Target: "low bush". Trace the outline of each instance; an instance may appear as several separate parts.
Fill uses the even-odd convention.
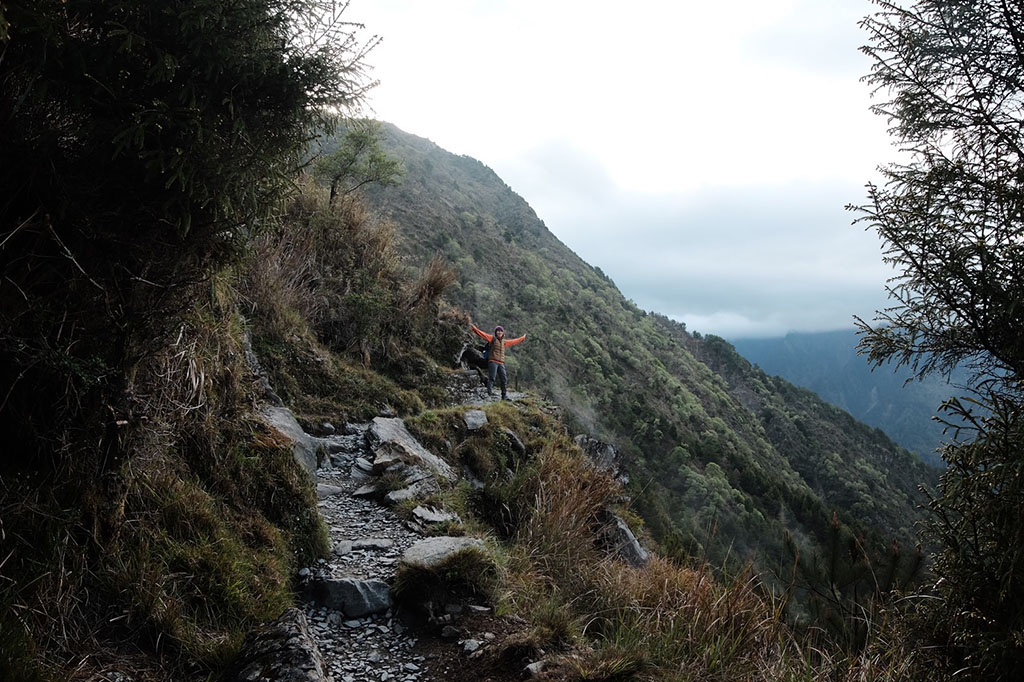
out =
[[[397,601],[410,603],[442,605],[469,599],[493,603],[496,588],[499,584],[500,572],[498,563],[486,550],[473,547],[469,547],[453,554],[435,566],[403,563],[399,565],[391,590]]]
[[[326,532],[317,513],[312,480],[294,459],[289,443],[249,414],[255,398],[240,339],[242,335],[230,282],[217,276],[192,299],[196,306],[172,336],[131,367],[126,393],[130,397],[117,429],[118,450],[107,453],[102,477],[90,468],[94,459],[71,460],[50,482],[4,477],[0,495],[1,542],[0,587],[4,639],[34,655],[4,661],[3,679],[88,679],[108,666],[136,671],[139,681],[217,674],[233,654],[245,633],[258,623],[277,616],[292,600],[291,578],[297,567],[327,550]]]

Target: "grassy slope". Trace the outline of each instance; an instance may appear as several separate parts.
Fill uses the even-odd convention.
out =
[[[24,455],[0,460],[0,680],[41,682],[91,680],[116,669],[141,682],[218,679],[250,629],[277,616],[292,602],[295,570],[327,552],[326,534],[317,509],[313,481],[294,460],[289,442],[255,415],[262,399],[245,359],[244,340],[247,330],[274,387],[307,423],[370,418],[386,405],[402,414],[418,412],[444,392],[438,384],[443,372],[423,351],[406,344],[400,356],[376,343],[364,358],[365,341],[399,333],[424,338],[447,337],[435,303],[412,295],[419,285],[396,274],[388,232],[362,214],[356,201],[328,211],[323,193],[306,185],[277,226],[270,227],[253,243],[250,258],[181,293],[166,334],[146,341],[121,373],[130,407],[117,427],[118,452],[100,452],[93,441],[69,430],[64,451],[53,454],[60,468],[44,472]],[[348,262],[324,270],[319,257],[348,256]],[[317,330],[330,331],[341,352],[325,343]]]
[[[700,360],[724,354],[665,318],[638,310],[601,272],[582,261],[550,233],[528,205],[481,162],[445,152],[429,142],[386,125],[384,148],[404,161],[407,173],[401,186],[373,191],[369,201],[397,222],[401,247],[417,265],[440,253],[456,268],[458,279],[448,296],[485,328],[501,322],[514,335],[529,333],[529,341],[512,351],[511,372],[567,408],[579,425],[615,443],[629,458],[645,518],[667,548],[705,554],[717,564],[731,557],[781,556],[786,529],[799,538],[825,539],[833,509],[854,528],[876,527],[903,540],[911,540],[917,484],[929,475],[916,458],[870,430],[785,384],[762,379],[738,387]],[[708,529],[717,525],[717,536],[709,541]],[[769,421],[756,412],[768,406]]]
[[[316,510],[313,483],[294,460],[289,443],[254,416],[251,378],[243,358],[242,331],[232,287],[219,276],[209,286],[192,289],[194,308],[179,317],[175,335],[150,342],[142,359],[125,372],[134,407],[120,429],[121,457],[108,456],[101,476],[90,464],[88,443],[79,443],[56,473],[15,471],[16,459],[0,470],[0,555],[0,680],[84,680],[112,670],[126,671],[141,682],[208,678],[229,663],[245,633],[257,623],[276,617],[292,600],[291,581],[297,567],[326,550],[326,535]]]

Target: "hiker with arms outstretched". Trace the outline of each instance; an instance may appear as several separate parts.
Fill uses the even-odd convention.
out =
[[[507,399],[507,376],[504,364],[506,348],[519,344],[525,340],[526,335],[513,339],[506,339],[503,327],[499,325],[495,329],[493,334],[489,334],[471,324],[473,332],[487,341],[489,345],[488,354],[488,369],[487,390],[488,396],[493,395],[492,389],[496,378],[500,381],[501,394],[502,400]]]

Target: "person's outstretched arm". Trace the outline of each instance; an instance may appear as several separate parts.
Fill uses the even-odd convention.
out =
[[[493,339],[493,335],[485,332],[475,326],[471,323],[472,331],[488,342],[491,342]]]
[[[524,341],[526,337],[525,333],[523,336],[514,339],[510,339],[506,340],[505,345],[506,347],[510,347],[518,344]]]

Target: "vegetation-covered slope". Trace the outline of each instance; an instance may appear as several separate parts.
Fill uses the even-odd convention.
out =
[[[283,201],[291,195],[310,131],[325,122],[323,112],[357,105],[364,91],[360,51],[349,24],[318,25],[306,12],[324,8],[324,3],[259,0],[150,3],[87,0],[73,3],[6,0],[0,6],[0,429],[5,436],[0,464],[0,680],[97,680],[118,669],[137,680],[210,679],[228,662],[247,630],[292,603],[291,579],[297,566],[323,551],[325,539],[311,482],[293,459],[290,444],[258,417],[245,348],[236,266],[252,235],[273,226]],[[312,49],[318,37],[332,48]]]
[[[383,146],[406,165],[402,185],[370,191],[369,200],[397,222],[401,244],[414,263],[423,264],[438,254],[448,259],[458,274],[449,296],[485,328],[502,323],[513,335],[528,334],[528,342],[514,349],[509,367],[513,375],[562,404],[580,425],[614,443],[630,461],[641,511],[666,547],[724,562],[731,557],[781,557],[787,530],[816,546],[828,535],[833,511],[857,533],[877,531],[912,541],[918,484],[929,480],[929,473],[913,455],[805,393],[762,376],[737,387],[698,358],[713,359],[721,371],[747,363],[716,339],[704,340],[662,316],[646,313],[624,298],[609,279],[558,241],[524,201],[481,162],[442,151],[430,142],[385,125]]]
[[[890,366],[872,368],[856,348],[859,338],[853,330],[819,333],[792,333],[780,338],[744,339],[732,341],[739,353],[771,375],[778,375],[790,382],[813,391],[825,400],[847,411],[857,419],[881,429],[895,441],[918,454],[928,463],[942,465],[936,452],[943,438],[943,425],[932,419],[942,402],[959,393],[956,386],[965,383],[966,373],[959,369],[949,381],[935,375],[907,383],[913,376],[909,370],[895,370]]]

